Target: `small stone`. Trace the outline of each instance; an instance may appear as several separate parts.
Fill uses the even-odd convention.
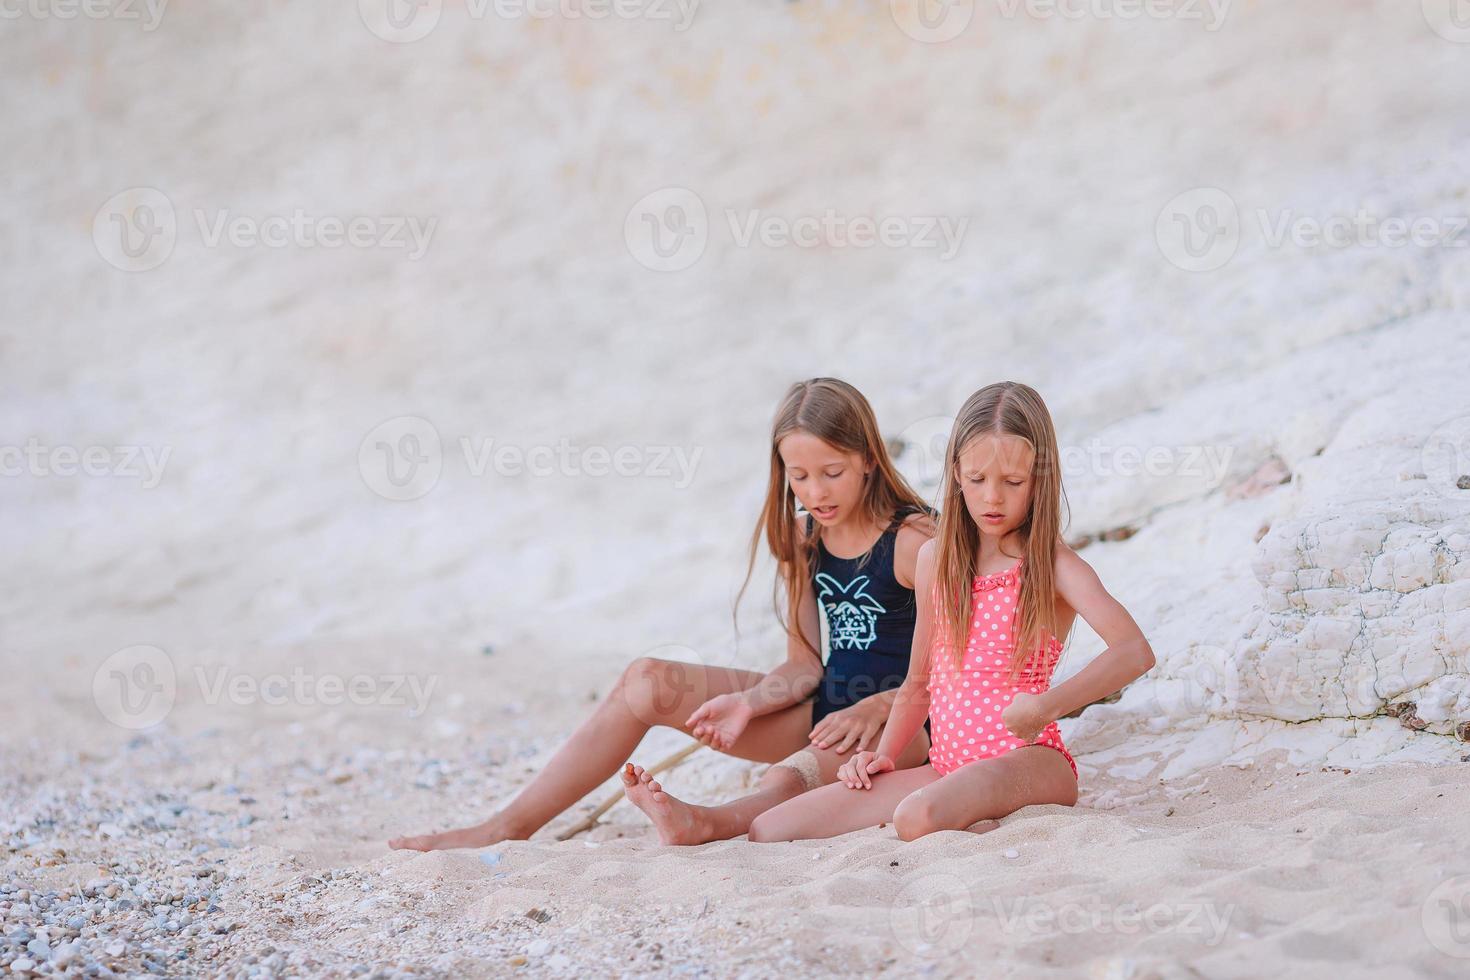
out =
[[[541,957],[547,955],[551,949],[551,943],[545,939],[537,939],[529,944],[526,951],[527,955],[533,957]]]
[[[1019,858],[1019,851],[1013,847],[1004,851],[1004,857],[1011,859]]]
[[[1470,475],[1461,475],[1458,479],[1456,485],[1458,489],[1465,490],[1470,490]]]
[[[528,961],[524,955],[516,955],[509,958],[508,963],[513,966],[524,966]]]
[[[23,974],[31,971],[35,969],[36,963],[24,956],[13,961],[10,965],[10,971],[15,974]]]
[[[480,861],[488,866],[495,866],[501,863],[502,859],[502,854],[489,851],[485,851],[480,853],[479,857]]]

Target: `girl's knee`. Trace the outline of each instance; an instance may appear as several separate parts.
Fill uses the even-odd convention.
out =
[[[753,819],[748,830],[748,841],[756,843],[763,843],[794,840],[794,836],[786,832],[788,828],[783,825],[783,821],[778,817],[773,815],[773,811],[766,811]]]
[[[942,824],[933,802],[923,794],[923,790],[918,790],[903,799],[895,810],[893,822],[895,831],[900,839],[907,842],[945,828]]]
[[[643,656],[634,659],[625,669],[617,684],[613,695],[638,719],[649,725],[667,724],[670,716],[680,705],[682,699],[678,686],[672,681],[670,667],[679,666],[657,658]]]

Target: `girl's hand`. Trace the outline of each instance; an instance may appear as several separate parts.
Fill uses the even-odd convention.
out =
[[[1044,728],[1054,720],[1046,715],[1041,697],[1028,693],[1016,693],[1009,705],[1002,712],[1002,720],[1012,735],[1023,741],[1032,742],[1039,736]]]
[[[876,698],[870,697],[848,708],[835,711],[827,715],[812,728],[809,738],[810,742],[818,748],[824,749],[833,746],[838,754],[843,754],[855,746],[861,750],[872,744],[888,717],[889,711],[888,706],[880,701],[875,705]]]
[[[871,789],[871,776],[884,772],[892,771],[896,768],[892,759],[869,751],[859,751],[839,768],[837,778],[851,789]]]
[[[695,738],[707,745],[720,751],[728,751],[744,731],[753,715],[750,705],[738,694],[723,694],[710,699],[700,706],[685,723]]]

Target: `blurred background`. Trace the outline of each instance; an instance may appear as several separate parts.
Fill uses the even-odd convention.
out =
[[[1193,768],[1275,739],[1304,753],[1447,759],[1466,720],[1468,397],[1470,12],[1453,2],[1185,0],[1152,3],[494,2],[24,3],[3,12],[3,259],[0,651],[16,714],[3,735],[17,754],[206,730],[288,732],[318,753],[367,747],[459,759],[498,738],[530,756],[551,747],[631,658],[649,652],[767,668],[782,656],[761,561],[736,634],[730,613],[763,489],[770,414],[792,380],[835,374],[867,393],[906,473],[930,490],[949,415],[978,386],[1013,378],[1042,391],[1067,449],[1071,539],[1146,629],[1161,666],[1121,702],[1072,725],[1082,758],[1185,729]],[[298,690],[273,703],[260,686],[304,669],[310,677],[368,678],[365,704]],[[1085,627],[1072,640],[1066,671],[1098,651]],[[1383,712],[1411,696],[1418,729]]]

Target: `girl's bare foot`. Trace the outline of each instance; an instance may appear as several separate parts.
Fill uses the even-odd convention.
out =
[[[661,843],[667,845],[693,845],[705,843],[714,839],[709,821],[705,815],[705,808],[685,803],[669,795],[642,767],[627,763],[621,774],[627,797],[651,820],[657,830]]]
[[[526,839],[529,835],[508,830],[503,823],[493,818],[481,824],[434,834],[394,838],[387,843],[391,849],[406,849],[425,852],[444,849],[467,848],[481,848],[512,839]]]

